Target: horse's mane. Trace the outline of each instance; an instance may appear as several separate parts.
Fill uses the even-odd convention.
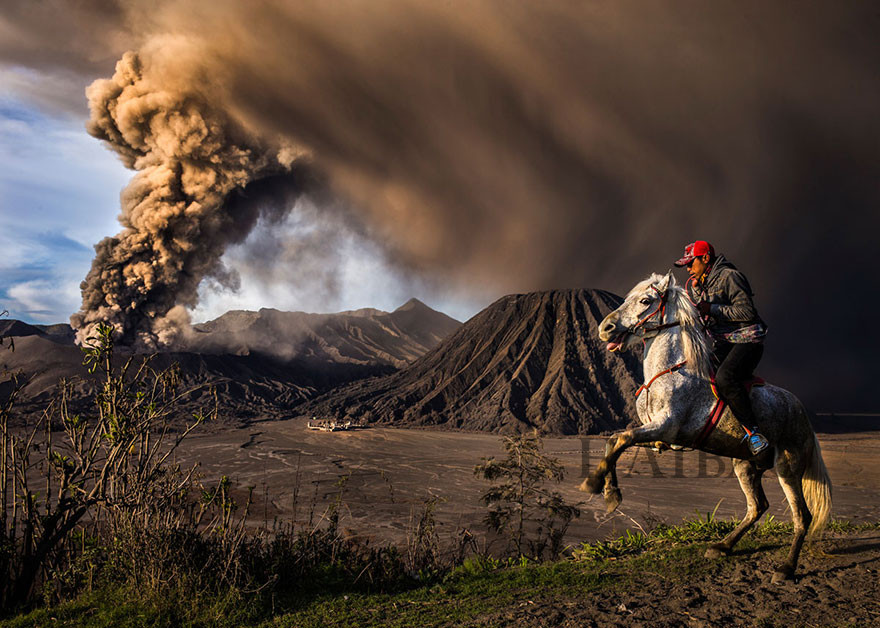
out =
[[[713,352],[708,335],[705,331],[696,307],[692,304],[684,289],[676,283],[674,276],[672,276],[667,289],[667,303],[673,306],[676,317],[680,325],[684,358],[687,362],[686,368],[706,379],[712,379],[712,358]],[[666,276],[654,274],[648,281],[653,285],[663,280]]]

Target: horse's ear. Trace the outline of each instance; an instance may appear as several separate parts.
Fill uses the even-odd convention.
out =
[[[666,292],[670,286],[676,285],[672,271],[670,270],[667,275],[661,278],[655,287],[661,294]]]

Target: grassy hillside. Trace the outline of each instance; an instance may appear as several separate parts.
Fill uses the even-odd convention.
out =
[[[340,580],[331,568],[297,589],[259,604],[255,595],[240,591],[226,597],[215,595],[194,600],[177,597],[150,598],[129,589],[101,588],[66,604],[36,611],[1,623],[5,626],[280,626],[534,626],[651,625],[857,626],[876,622],[880,616],[877,592],[877,570],[880,565],[880,523],[858,524],[836,521],[823,540],[806,551],[797,582],[770,586],[769,573],[788,547],[790,527],[770,519],[745,537],[734,557],[714,560],[703,559],[704,544],[732,528],[735,522],[716,520],[710,515],[667,527],[573,548],[570,558],[541,564],[473,557],[447,573],[424,582],[406,581],[383,593],[365,593],[362,583]]]

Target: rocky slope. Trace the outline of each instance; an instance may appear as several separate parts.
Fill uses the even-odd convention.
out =
[[[215,389],[225,423],[238,423],[260,418],[286,417],[299,404],[335,387],[362,378],[388,374],[425,353],[461,323],[413,299],[392,313],[369,309],[337,314],[312,314],[266,310],[258,312],[230,312],[213,321],[196,326],[192,342],[181,351],[161,353],[153,357],[153,368],[163,368],[178,363],[184,387],[197,389],[180,408],[182,416],[208,402],[212,403]],[[95,386],[95,377],[88,374],[82,364],[82,351],[74,345],[72,329],[66,325],[37,326],[13,320],[0,321],[0,335],[14,342],[14,351],[0,348],[0,369],[21,373],[25,384],[17,404],[18,415],[26,419],[41,412],[55,395],[58,382],[62,377],[73,382],[74,410],[89,411],[85,401]],[[0,401],[11,390],[7,377],[0,378]],[[122,347],[117,351],[120,361],[128,357]],[[137,362],[147,356],[134,356]]]
[[[609,354],[596,334],[597,323],[621,301],[617,296],[600,290],[558,290],[506,296],[472,318],[440,345],[404,369],[389,376],[356,382],[310,402],[301,410],[305,414],[399,425],[440,425],[444,427],[506,432],[535,428],[550,434],[580,434],[595,433],[622,427],[636,416],[633,393],[641,379],[641,366],[637,356]]]

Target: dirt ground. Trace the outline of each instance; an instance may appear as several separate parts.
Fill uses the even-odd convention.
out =
[[[442,539],[452,542],[466,528],[482,539],[487,539],[479,496],[486,486],[472,471],[482,457],[502,455],[501,437],[483,434],[383,428],[331,433],[309,431],[304,421],[292,420],[197,435],[187,441],[180,462],[200,461],[205,482],[228,474],[242,498],[248,486],[254,486],[252,525],[270,527],[274,519],[318,522],[329,503],[341,503],[343,528],[351,534],[378,542],[405,543],[414,518],[429,497],[440,498],[435,511]],[[688,579],[666,577],[662,571],[641,573],[622,593],[600,593],[577,599],[562,599],[544,590],[495,616],[479,618],[475,626],[863,626],[880,625],[880,533],[874,531],[824,540],[817,551],[804,551],[796,581],[772,586],[769,577],[786,550],[780,542],[757,550],[742,550]],[[618,535],[626,529],[647,529],[659,523],[673,524],[715,510],[722,519],[743,515],[746,505],[728,460],[695,452],[667,452],[660,455],[641,448],[623,456],[618,469],[624,501],[618,511],[607,516],[601,497],[592,498],[576,489],[587,469],[601,458],[605,437],[545,439],[545,451],[563,461],[568,475],[559,488],[568,500],[582,502],[582,516],[572,524],[566,541],[571,544]],[[858,522],[880,521],[880,433],[818,435],[834,487],[834,516]],[[773,472],[766,473],[764,483],[774,518],[788,522],[784,497]]]
[[[244,495],[245,487],[254,486],[253,523],[270,525],[275,518],[303,522],[316,519],[335,500],[342,505],[342,524],[349,532],[376,541],[404,542],[413,515],[420,513],[427,498],[440,498],[435,511],[441,535],[452,539],[464,528],[479,536],[486,530],[482,522],[485,511],[478,498],[487,485],[472,472],[482,457],[503,455],[500,437],[489,434],[382,428],[330,433],[307,430],[305,420],[263,422],[250,427],[195,435],[185,442],[179,460],[185,464],[198,460],[206,482],[227,474]],[[567,543],[603,539],[629,529],[648,528],[660,523],[675,524],[684,519],[716,510],[720,518],[743,516],[745,501],[728,460],[697,452],[666,452],[662,454],[639,448],[623,455],[618,467],[623,502],[617,512],[607,516],[601,495],[594,498],[576,489],[585,471],[602,457],[604,437],[545,439],[545,451],[564,463],[567,477],[558,488],[568,500],[582,502],[582,516],[570,526]],[[834,486],[834,516],[858,521],[880,521],[880,432],[839,435],[818,435]],[[769,514],[788,522],[786,502],[772,470],[764,475],[764,486],[771,504]]]
[[[659,570],[642,572],[621,592],[601,592],[575,599],[555,597],[552,592],[534,591],[536,595],[499,614],[480,618],[474,625],[493,626],[627,627],[631,626],[712,628],[718,626],[786,626],[817,627],[840,626],[864,627],[880,625],[880,533],[874,531],[828,539],[821,542],[822,553],[808,550],[803,553],[796,581],[772,585],[769,575],[785,549],[779,543],[720,559],[705,572],[687,579],[667,576]]]

